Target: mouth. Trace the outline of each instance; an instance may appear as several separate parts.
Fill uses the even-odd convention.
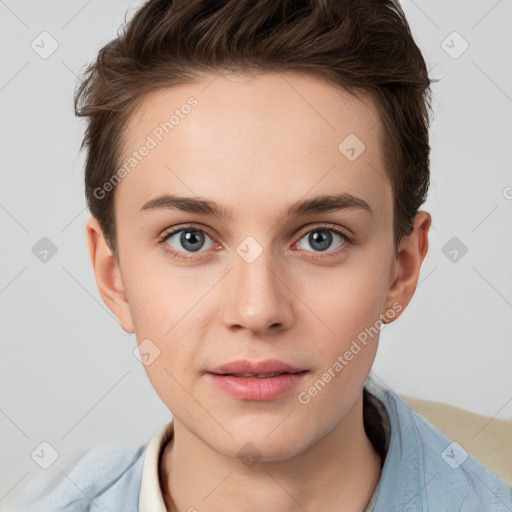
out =
[[[269,378],[285,374],[294,374],[306,371],[303,367],[296,366],[276,359],[270,359],[261,361],[241,360],[235,360],[207,370],[207,373],[211,373],[219,375],[230,375],[238,377],[250,377]]]
[[[274,400],[289,393],[301,383],[308,370],[303,370],[278,361],[268,361],[260,363],[253,363],[245,361],[238,361],[206,372],[209,379],[219,390],[233,398],[248,401],[267,401]]]
[[[256,378],[261,379],[278,377],[284,375],[293,375],[305,373],[308,371],[306,370],[296,372],[279,372],[260,374],[242,373],[244,374],[238,373],[223,373],[207,372],[215,375],[224,376],[229,376],[241,378]]]

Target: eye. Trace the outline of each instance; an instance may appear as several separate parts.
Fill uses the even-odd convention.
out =
[[[204,248],[209,251],[213,246],[213,240],[203,231],[194,227],[185,227],[183,228],[176,229],[163,235],[159,242],[164,243],[164,247],[178,257],[181,257],[181,253],[185,252],[196,253]],[[207,242],[205,247],[205,241]],[[186,258],[188,256],[182,256]]]
[[[319,226],[312,230],[307,231],[301,238],[298,243],[299,248],[306,248],[300,243],[304,241],[312,247],[315,252],[325,252],[329,250],[334,242],[338,242],[334,250],[351,243],[351,239],[342,231],[329,226]],[[340,251],[336,251],[337,254]]]
[[[170,253],[172,257],[179,259],[193,259],[193,253],[203,253],[213,248],[215,244],[211,237],[203,230],[193,226],[186,226],[173,229],[163,234],[159,239],[159,243],[163,245],[164,250]],[[353,243],[353,240],[343,231],[332,226],[318,226],[303,233],[296,245],[308,252],[319,253],[327,252],[326,256],[337,256],[346,249],[348,245]],[[310,244],[314,251],[310,251],[304,247],[304,243]],[[338,242],[333,250],[329,250],[334,242]]]

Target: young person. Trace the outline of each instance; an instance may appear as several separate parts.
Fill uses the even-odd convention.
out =
[[[425,64],[399,4],[390,0],[271,0],[181,1],[157,0],[144,3],[118,37],[103,47],[83,78],[76,95],[76,113],[89,119],[83,146],[88,149],[85,176],[87,201],[92,215],[86,227],[90,255],[100,294],[125,331],[136,335],[148,378],[174,417],[148,444],[117,452],[100,447],[90,451],[26,510],[81,510],[161,512],[210,511],[503,511],[512,509],[512,494],[505,484],[406,405],[400,397],[371,374],[381,327],[401,315],[413,296],[427,248],[431,215],[421,210],[429,185],[429,137],[430,83]]]

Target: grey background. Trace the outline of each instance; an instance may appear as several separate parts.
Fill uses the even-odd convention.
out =
[[[146,442],[171,416],[148,381],[142,365],[134,355],[135,336],[126,334],[99,297],[87,251],[84,228],[88,216],[83,193],[83,155],[78,153],[84,125],[73,116],[72,98],[77,74],[116,33],[127,9],[135,9],[141,2],[59,0],[52,1],[0,0],[0,37],[2,52],[0,71],[0,164],[1,168],[0,215],[2,242],[0,273],[1,340],[0,377],[0,506],[15,497],[34,479],[49,479],[84,450],[103,441]],[[402,1],[414,35],[425,56],[431,78],[442,78],[434,87],[434,117],[431,133],[432,157],[432,183],[426,208],[433,216],[429,252],[423,266],[417,291],[404,316],[383,329],[374,374],[399,392],[426,399],[443,401],[492,417],[512,420],[512,161],[512,1],[503,0]],[[48,469],[42,469],[30,456],[46,440],[60,455]],[[40,55],[51,48],[54,39],[59,47],[45,59]],[[45,262],[39,250],[49,249]]]

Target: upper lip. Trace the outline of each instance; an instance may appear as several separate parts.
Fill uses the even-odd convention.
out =
[[[304,369],[294,366],[279,360],[249,361],[251,360],[235,360],[213,368],[207,371],[208,373],[223,374],[248,374],[255,375],[275,373],[296,373],[304,371]]]

